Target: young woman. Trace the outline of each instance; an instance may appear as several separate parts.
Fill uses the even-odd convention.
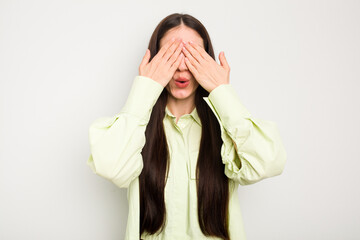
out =
[[[163,19],[158,25],[153,33],[145,55],[139,67],[139,74],[135,78],[127,100],[121,111],[113,117],[103,117],[96,120],[91,124],[89,131],[91,154],[87,163],[96,174],[110,180],[120,188],[128,188],[129,212],[125,239],[165,239],[169,240],[182,239],[221,239],[246,240],[237,193],[238,186],[253,184],[263,179],[281,174],[286,161],[286,153],[276,123],[254,118],[242,104],[229,80],[230,67],[222,51],[219,56],[220,65],[216,63],[210,38],[204,26],[195,18],[187,14],[172,14]]]

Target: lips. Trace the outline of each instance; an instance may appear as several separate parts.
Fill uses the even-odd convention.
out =
[[[189,79],[182,77],[180,77],[174,80],[177,82],[184,83],[189,81]]]

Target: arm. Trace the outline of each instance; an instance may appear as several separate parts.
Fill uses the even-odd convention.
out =
[[[228,84],[222,84],[211,91],[208,97],[204,97],[204,99],[213,111],[219,122],[221,129],[221,135],[223,142],[221,149],[222,160],[225,165],[225,175],[229,178],[237,182],[242,185],[247,185],[255,183],[263,179],[281,174],[285,166],[287,155],[282,142],[276,123],[272,121],[264,120],[253,118],[247,109],[241,103],[232,85]]]
[[[89,138],[91,154],[87,161],[87,165],[92,169],[94,173],[111,181],[119,187],[124,188],[128,187],[132,180],[139,176],[143,167],[143,161],[141,153],[142,149],[145,144],[145,133],[146,127],[149,121],[152,109],[161,93],[164,87],[160,84],[150,78],[142,76],[136,76],[125,104],[121,111],[113,117],[102,117],[97,119],[90,125],[89,132]]]

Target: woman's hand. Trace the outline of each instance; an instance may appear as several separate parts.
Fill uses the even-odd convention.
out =
[[[180,64],[182,59],[185,56],[182,52],[182,47],[183,45],[181,39],[171,39],[166,43],[152,59],[149,64],[150,55],[150,51],[148,48],[145,55],[143,58],[141,63],[139,67],[139,75],[148,77],[159,83],[165,87],[171,79],[173,77],[174,73]]]
[[[230,68],[224,55],[224,52],[220,52],[219,58],[221,65],[220,65],[199,45],[195,44],[191,42],[186,43],[183,49],[185,56],[185,62],[187,66],[195,78],[204,89],[210,93],[214,89],[218,86],[222,84],[229,84]]]

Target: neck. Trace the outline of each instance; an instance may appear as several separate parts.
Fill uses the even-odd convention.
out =
[[[184,99],[176,99],[170,96],[168,98],[167,102],[167,106],[171,113],[175,116],[176,116],[176,122],[177,124],[178,120],[182,115],[189,114],[194,110],[195,106],[195,94],[194,94],[188,98]]]

